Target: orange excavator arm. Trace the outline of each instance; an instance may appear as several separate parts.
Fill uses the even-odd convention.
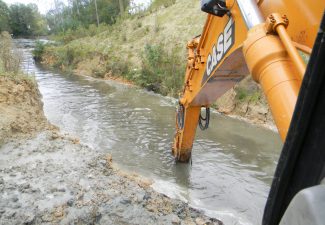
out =
[[[325,0],[316,0],[310,3],[304,0],[202,0],[202,10],[209,13],[202,34],[189,42],[187,46],[188,52],[188,59],[183,90],[176,116],[176,131],[172,151],[177,161],[188,162],[191,156],[192,148],[198,123],[202,129],[206,129],[209,118],[209,107],[218,98],[249,74],[253,76],[254,80],[260,84],[267,98],[275,122],[282,140],[286,137],[306,66],[297,50],[310,54],[313,46],[325,5]],[[206,117],[201,115],[201,107],[206,107]]]

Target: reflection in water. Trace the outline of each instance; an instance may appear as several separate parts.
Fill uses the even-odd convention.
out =
[[[62,74],[35,66],[31,58],[30,49],[24,47],[24,70],[35,76],[43,96],[45,114],[52,123],[59,126],[61,130],[80,137],[83,142],[93,147],[95,151],[108,152],[112,154],[115,162],[123,169],[136,172],[149,177],[155,180],[154,188],[170,196],[181,198],[196,207],[204,209],[211,215],[218,217],[227,224],[260,224],[262,214],[269,188],[281,145],[278,135],[272,132],[241,121],[212,113],[209,131],[203,132],[198,130],[196,141],[193,148],[193,158],[192,165],[186,164],[176,164],[171,154],[171,147],[174,129],[174,100],[111,81],[103,81],[90,78],[72,75]],[[19,40],[17,44],[31,43],[31,41]]]

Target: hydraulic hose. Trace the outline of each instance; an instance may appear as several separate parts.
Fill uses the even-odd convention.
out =
[[[176,119],[177,123],[177,126],[181,131],[184,127],[184,117],[185,109],[183,105],[181,104],[180,103],[177,109]]]
[[[200,112],[199,121],[199,126],[201,130],[205,130],[209,127],[210,115],[210,109],[209,107],[205,107],[206,111],[205,109],[205,116],[204,118]]]

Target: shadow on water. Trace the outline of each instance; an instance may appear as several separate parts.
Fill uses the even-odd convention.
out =
[[[209,130],[205,132],[197,130],[197,137],[193,147],[192,165],[188,164],[176,164],[171,154],[171,148],[174,130],[175,100],[111,81],[104,81],[86,77],[66,74],[36,66],[33,62],[31,57],[30,48],[23,48],[24,54],[23,69],[30,74],[34,73],[43,97],[45,114],[52,123],[60,127],[62,131],[67,132],[79,137],[82,142],[93,147],[95,151],[112,154],[115,162],[123,169],[141,174],[155,180],[153,188],[170,196],[180,198],[199,208],[203,209],[209,214],[217,217],[229,224],[260,224],[262,214],[279,153],[282,145],[278,135],[272,131],[257,127],[248,123],[213,113]]]

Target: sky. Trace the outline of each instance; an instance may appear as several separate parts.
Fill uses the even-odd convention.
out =
[[[26,4],[31,3],[35,3],[38,7],[38,8],[41,13],[41,14],[45,14],[52,8],[54,8],[54,0],[2,0],[5,2],[9,5],[11,4],[20,3]],[[151,1],[149,0],[132,0],[136,3],[134,4],[147,4]],[[67,0],[66,0],[62,0],[60,1],[67,2]]]

